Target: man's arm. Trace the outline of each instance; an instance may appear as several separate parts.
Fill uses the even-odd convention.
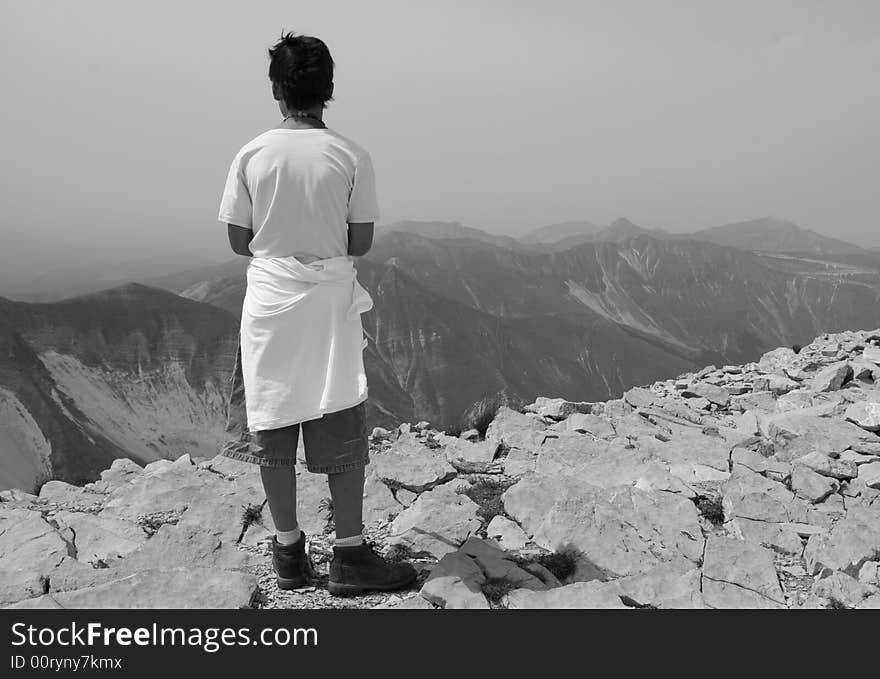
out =
[[[352,256],[363,256],[370,250],[373,238],[374,222],[356,222],[348,224],[348,254]]]
[[[236,254],[251,257],[252,254],[249,248],[249,244],[254,236],[252,229],[239,226],[232,224],[227,224],[229,242],[232,249]]]

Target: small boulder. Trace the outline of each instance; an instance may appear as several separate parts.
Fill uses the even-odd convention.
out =
[[[848,361],[834,364],[823,369],[815,376],[811,382],[811,387],[813,391],[819,393],[839,390],[843,384],[847,382],[853,376],[853,370]]]
[[[869,488],[880,489],[880,461],[861,465],[858,468],[858,480]]]
[[[792,470],[791,477],[791,489],[798,496],[814,504],[821,502],[830,495],[838,490],[839,486],[836,480],[821,475],[804,465],[795,465]]]
[[[528,412],[532,412],[544,417],[560,420],[564,419],[575,412],[588,413],[592,412],[592,403],[586,402],[574,402],[568,401],[562,398],[556,398],[538,397],[534,403],[529,405],[525,408]]]
[[[519,525],[508,518],[501,515],[496,515],[490,522],[487,527],[486,532],[487,538],[496,540],[504,550],[518,550],[523,548],[528,542],[528,537]]]
[[[846,460],[832,458],[817,451],[815,451],[792,461],[794,465],[801,465],[810,468],[818,474],[836,479],[845,480],[855,478],[859,475],[857,466],[854,462]]]
[[[421,494],[415,502],[395,518],[390,527],[389,543],[402,545],[417,553],[426,552],[439,558],[450,552],[454,551],[470,536],[476,533],[481,525],[476,513],[479,507],[468,496],[457,492],[448,483]]]
[[[859,401],[848,406],[844,417],[849,421],[868,431],[876,432],[880,432],[880,403],[867,401]]]

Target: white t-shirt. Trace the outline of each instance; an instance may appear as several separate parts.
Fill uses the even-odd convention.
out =
[[[327,128],[305,128],[301,129],[270,129],[240,148],[230,167],[219,211],[219,221],[253,229],[254,236],[250,243],[250,251],[256,257],[283,257],[306,253],[322,258],[345,256],[348,251],[348,223],[377,222],[379,217],[373,166],[369,153],[354,142]]]

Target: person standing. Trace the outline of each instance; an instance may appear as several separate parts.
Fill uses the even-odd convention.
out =
[[[307,585],[309,575],[305,535],[297,524],[295,463],[300,431],[308,471],[327,475],[336,529],[328,590],[336,595],[408,587],[417,576],[410,563],[386,561],[364,540],[362,519],[365,467],[370,461],[365,415],[367,383],[363,362],[364,337],[361,314],[373,307],[371,297],[357,281],[354,260],[371,249],[374,224],[379,218],[374,171],[369,153],[358,144],[327,127],[322,115],[333,94],[334,62],[325,43],[316,37],[286,33],[269,51],[269,78],[283,121],[242,146],[230,164],[218,218],[226,225],[232,251],[250,257],[236,364],[232,380],[227,429],[241,434],[221,451],[230,458],[258,464],[276,532],[271,545],[278,586],[289,590]]]

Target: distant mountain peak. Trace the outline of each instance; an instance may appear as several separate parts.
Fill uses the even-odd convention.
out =
[[[769,215],[756,219],[732,223],[710,228],[691,234],[692,238],[749,251],[803,253],[835,255],[863,254],[864,250],[859,246],[812,231],[801,226],[790,220],[777,216]]]
[[[624,217],[617,217],[609,226],[609,228],[618,229],[624,228],[635,229],[641,229],[644,227],[641,227],[630,220]]]
[[[573,220],[548,225],[534,229],[518,237],[519,242],[532,244],[539,243],[555,243],[568,238],[578,237],[582,238],[600,230],[599,226],[589,221]]]

